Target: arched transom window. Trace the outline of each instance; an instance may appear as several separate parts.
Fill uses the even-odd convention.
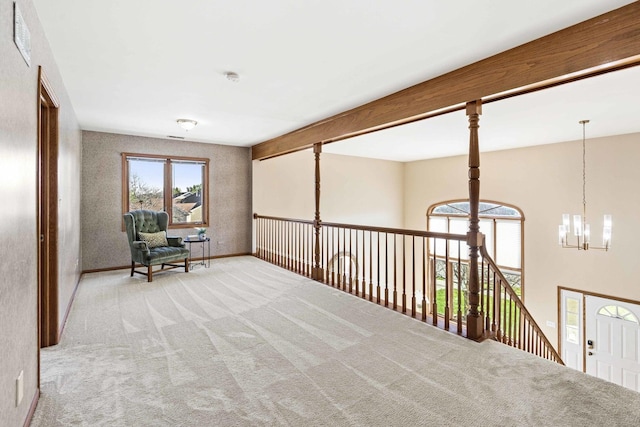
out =
[[[625,308],[620,306],[614,305],[607,305],[599,309],[598,314],[599,315],[615,318],[636,323],[640,323],[638,319],[632,312]]]

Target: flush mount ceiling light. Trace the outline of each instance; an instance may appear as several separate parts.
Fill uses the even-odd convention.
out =
[[[229,81],[236,83],[238,82],[240,78],[239,74],[238,74],[234,72],[225,72],[224,75]]]
[[[192,129],[196,126],[198,122],[194,120],[188,119],[178,119],[177,122],[178,125],[185,130],[188,131]]]

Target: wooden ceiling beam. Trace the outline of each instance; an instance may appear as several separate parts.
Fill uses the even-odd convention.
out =
[[[553,82],[548,86],[575,80],[580,73],[602,74],[603,70],[620,68],[621,64],[640,63],[640,2],[634,2],[628,5],[527,43],[384,97],[253,146],[252,159],[264,159],[312,147],[314,143],[335,141],[427,117],[431,113],[454,106],[463,106],[466,102],[494,96],[505,92],[530,91],[533,86],[541,87],[546,82]]]

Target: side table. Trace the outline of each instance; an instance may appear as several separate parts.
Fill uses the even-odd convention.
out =
[[[201,239],[191,239],[188,237],[182,241],[188,245],[189,249],[189,260],[188,260],[190,269],[194,265],[202,265],[206,268],[210,268],[210,259],[211,255],[210,248],[210,238],[208,237]],[[193,259],[194,259],[192,249],[193,251],[193,244],[200,244],[202,252],[202,257],[200,262],[194,262]],[[205,246],[206,248],[206,257],[205,254]],[[195,249],[198,250],[198,248]]]

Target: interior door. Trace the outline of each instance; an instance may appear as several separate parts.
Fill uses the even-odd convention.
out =
[[[39,323],[39,342],[41,348],[57,344],[59,337],[58,298],[58,124],[58,117],[59,103],[41,67],[39,68],[40,90],[38,125],[38,225],[38,279],[39,297],[38,301]]]
[[[566,366],[584,372],[583,318],[583,293],[572,291],[562,289],[561,293],[561,342],[562,352],[561,356]]]
[[[633,304],[592,296],[586,296],[585,300],[586,326],[586,373],[640,392],[640,306]]]

